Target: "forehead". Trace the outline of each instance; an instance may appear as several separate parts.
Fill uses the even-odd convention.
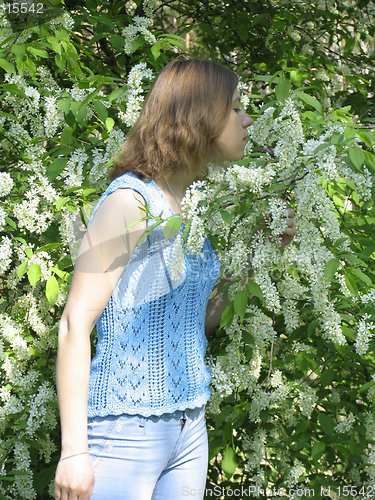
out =
[[[240,99],[240,94],[238,88],[236,88],[233,95],[233,102],[239,101]]]

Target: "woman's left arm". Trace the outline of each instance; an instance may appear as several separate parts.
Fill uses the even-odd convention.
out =
[[[225,278],[216,284],[210,296],[206,312],[205,326],[206,336],[208,337],[212,335],[217,327],[220,325],[221,317],[224,310],[231,302],[227,293],[227,287],[231,282],[231,276]],[[294,225],[294,219],[295,211],[292,209],[287,209],[287,217],[284,218],[285,224],[285,229],[282,235],[280,247],[283,247],[292,242],[296,232]]]

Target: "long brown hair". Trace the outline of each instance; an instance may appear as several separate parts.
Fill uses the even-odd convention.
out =
[[[168,177],[173,173],[189,170],[199,173],[207,162],[219,159],[222,154],[215,141],[222,131],[229,116],[232,104],[233,94],[238,83],[238,78],[232,71],[214,62],[198,60],[182,60],[178,59],[167,64],[154,81],[139,117],[123,146],[121,157],[113,159],[115,167],[108,176],[112,180],[126,172],[136,171],[149,178]]]

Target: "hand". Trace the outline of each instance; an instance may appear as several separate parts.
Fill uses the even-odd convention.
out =
[[[79,455],[59,462],[56,473],[55,480],[55,500],[89,500],[92,492],[95,480],[94,477],[93,470],[89,455]]]
[[[289,244],[293,239],[296,233],[296,231],[294,227],[294,217],[295,213],[294,209],[286,209],[287,214],[288,212],[288,217],[283,218],[284,222],[285,220],[286,227],[283,234],[282,233],[281,242],[281,247],[283,247]]]

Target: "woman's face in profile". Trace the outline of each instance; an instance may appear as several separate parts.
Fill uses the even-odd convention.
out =
[[[252,118],[247,115],[240,103],[240,94],[238,88],[234,92],[231,110],[227,121],[223,130],[217,139],[217,143],[221,150],[224,152],[226,161],[237,161],[241,159],[244,153],[245,144],[248,142],[247,137],[248,133],[247,129],[253,122]]]

